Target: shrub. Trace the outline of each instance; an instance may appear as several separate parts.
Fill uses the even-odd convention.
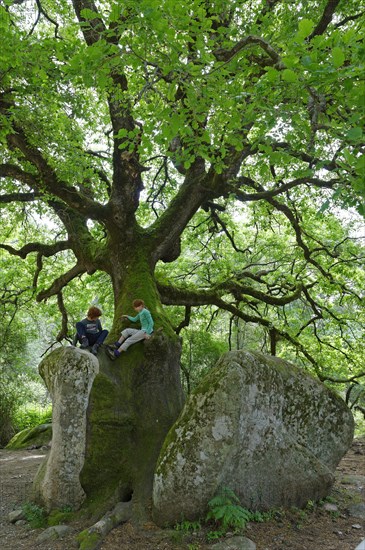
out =
[[[14,415],[14,419],[16,424],[17,431],[21,431],[27,428],[32,428],[42,424],[50,423],[52,420],[52,409],[51,405],[44,408],[39,406],[30,405],[17,409]]]

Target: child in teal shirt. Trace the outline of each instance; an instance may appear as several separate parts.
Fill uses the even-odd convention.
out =
[[[116,349],[108,355],[113,359],[120,356],[122,352],[126,351],[131,345],[145,339],[149,339],[153,332],[154,322],[151,314],[144,304],[143,300],[137,299],[133,301],[133,309],[139,313],[134,317],[126,315],[122,315],[122,318],[135,322],[139,321],[141,325],[141,329],[128,328],[122,331],[121,336],[115,344]]]

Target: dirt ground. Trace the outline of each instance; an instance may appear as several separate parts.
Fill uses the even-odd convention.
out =
[[[364,521],[349,515],[348,508],[351,504],[365,502],[365,438],[355,440],[351,448],[339,465],[336,472],[336,482],[325,505],[335,505],[338,510],[325,510],[324,504],[311,504],[306,510],[276,511],[270,520],[263,523],[250,523],[243,534],[255,542],[257,550],[353,550],[365,537]],[[44,529],[34,529],[27,523],[16,525],[9,523],[7,514],[30,500],[30,493],[32,480],[46,451],[39,449],[16,451],[0,450],[0,550],[66,550],[77,547],[74,536],[86,526],[80,523],[71,525],[74,531],[66,537],[57,541],[37,542],[37,538]],[[214,527],[205,527],[195,532],[188,532],[184,529],[159,530],[152,524],[146,525],[143,530],[136,531],[128,522],[111,531],[101,546],[101,550],[207,550],[219,540],[207,541],[207,537]]]

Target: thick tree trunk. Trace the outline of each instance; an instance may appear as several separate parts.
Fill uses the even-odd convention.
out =
[[[154,468],[165,436],[179,414],[183,404],[183,395],[180,380],[180,342],[164,314],[155,285],[150,266],[141,253],[134,251],[127,263],[114,262],[112,276],[116,299],[114,324],[109,341],[114,341],[122,328],[120,318],[121,313],[134,315],[131,303],[136,298],[143,299],[153,315],[156,329],[163,328],[150,339],[132,346],[115,361],[110,360],[102,348],[98,354],[100,372],[95,379],[91,393],[88,413],[86,454],[84,467],[81,474],[81,483],[87,495],[85,506],[99,514],[116,502],[132,500],[133,518],[140,523],[147,520],[149,516]]]

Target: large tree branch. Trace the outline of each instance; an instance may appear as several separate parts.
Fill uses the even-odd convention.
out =
[[[354,21],[358,19],[364,15],[365,14],[365,10],[362,11],[356,14],[352,15],[346,17],[335,25],[335,28],[338,28],[344,25],[350,21]]]
[[[213,53],[218,61],[222,61],[227,62],[229,61],[242,50],[247,47],[253,45],[257,45],[263,50],[267,53],[273,64],[279,69],[284,69],[285,65],[282,61],[279,54],[267,41],[262,38],[258,36],[251,35],[245,37],[235,44],[229,49],[222,48],[216,49]]]
[[[38,8],[38,12],[37,17],[29,33],[29,35],[31,35],[36,27],[40,19],[41,15],[43,15],[55,28],[55,38],[61,38],[58,34],[59,27],[59,23],[48,14],[43,7],[40,1],[41,0],[36,0],[36,3]]]
[[[276,199],[269,194],[267,197],[263,197],[277,210],[283,213],[288,219],[294,230],[298,246],[303,250],[304,257],[308,262],[317,268],[320,273],[328,280],[332,282],[335,282],[331,274],[322,267],[312,256],[312,252],[304,241],[300,224],[296,214],[285,204]],[[250,179],[249,183],[258,190],[259,194],[267,192],[262,186]],[[236,193],[236,197],[240,200],[247,201],[247,197],[243,194],[242,200],[237,192]]]
[[[153,259],[155,263],[166,255],[170,250],[174,248],[186,226],[190,220],[204,202],[208,199],[214,197],[215,192],[222,184],[222,179],[218,176],[214,175],[208,176],[200,166],[197,170],[193,168],[189,170],[178,192],[168,207],[160,217],[150,227],[147,231],[152,238],[153,247],[154,247]]]
[[[309,34],[308,40],[310,40],[316,36],[323,34],[331,22],[337,7],[341,0],[328,0],[321,18],[317,25],[310,35]]]
[[[138,146],[142,129],[142,125],[134,120],[132,113],[132,107],[125,93],[123,101],[115,98],[121,95],[120,91],[124,92],[128,91],[128,81],[121,68],[121,63],[120,67],[112,65],[109,73],[114,85],[115,89],[108,93],[108,102],[114,137],[113,160],[113,184],[110,197],[113,206],[120,210],[119,206],[122,201],[126,224],[130,222],[138,206],[139,200],[139,194],[143,187],[141,174],[145,169],[139,162]],[[84,36],[86,43],[91,46],[103,38],[111,47],[111,55],[121,55],[114,50],[119,38],[116,25],[108,30],[95,3],[91,0],[73,0],[74,9],[79,21],[82,25],[81,30]],[[95,18],[85,19],[82,13],[85,8],[95,13]],[[134,133],[133,151],[130,150],[130,141],[129,135]],[[119,135],[123,130],[123,138]],[[123,146],[127,144],[127,149]]]
[[[39,193],[35,192],[32,192],[28,193],[12,193],[1,195],[0,196],[0,204],[7,204],[15,202],[32,202],[42,197],[43,196]]]
[[[19,166],[8,163],[3,163],[5,164],[0,165],[0,178],[4,177],[10,178],[29,185],[29,186],[33,187],[39,184],[39,182],[35,175],[27,172],[23,171]]]
[[[60,342],[65,338],[67,338],[68,334],[68,316],[66,308],[63,300],[63,296],[61,290],[57,295],[57,302],[59,310],[61,314],[62,322],[61,328],[56,337],[56,342]]]
[[[280,337],[290,342],[313,366],[320,379],[322,376],[319,365],[304,346],[295,338],[288,334],[288,333],[273,326],[272,322],[262,317],[249,315],[241,311],[234,305],[226,302],[218,296],[212,291],[196,291],[188,289],[179,289],[158,283],[157,287],[162,301],[166,305],[196,306],[207,305],[214,305],[223,310],[227,311],[246,322],[257,324],[264,327],[268,330],[275,328],[276,334]]]
[[[71,281],[78,276],[83,274],[87,271],[82,263],[78,263],[68,271],[56,279],[49,288],[44,290],[38,294],[36,298],[38,302],[45,300],[49,298],[54,295],[58,295],[62,290]]]
[[[89,46],[95,43],[100,40],[102,34],[106,32],[106,27],[99,13],[95,3],[91,0],[73,0],[74,9],[78,19],[82,25],[81,29],[84,36],[86,42]],[[87,9],[95,13],[95,18],[86,18],[82,15],[82,11]]]
[[[342,181],[337,179],[328,181],[322,180],[318,178],[308,177],[302,177],[281,185],[279,187],[269,190],[265,190],[255,193],[244,193],[237,189],[236,184],[230,186],[230,191],[235,193],[239,200],[244,201],[255,201],[272,198],[285,192],[295,187],[305,184],[309,184],[321,188],[333,189],[334,183],[342,183]],[[237,180],[238,186],[247,184],[251,185],[255,182],[250,178],[242,177]]]
[[[43,256],[49,257],[56,254],[61,251],[66,250],[71,248],[70,241],[60,241],[53,244],[45,244],[37,242],[29,243],[18,250],[9,245],[4,244],[0,244],[0,248],[5,250],[9,253],[21,257],[23,260],[29,254],[35,252],[39,253]]]
[[[334,159],[328,160],[320,159],[309,154],[305,151],[297,151],[293,150],[289,143],[285,142],[269,142],[269,143],[274,151],[282,149],[295,159],[298,159],[312,166],[320,165],[320,167],[328,171],[333,171],[338,168],[338,166]],[[252,149],[252,154],[258,152],[258,147]]]
[[[62,200],[72,208],[91,218],[101,220],[107,218],[107,207],[100,204],[79,193],[76,188],[69,186],[58,178],[54,169],[49,165],[40,151],[35,147],[29,144],[25,134],[18,125],[14,124],[15,133],[8,134],[7,139],[10,146],[15,147],[23,154],[25,158],[35,166],[38,170],[40,183],[36,183],[36,177],[32,184],[36,191],[40,193],[50,194]]]
[[[324,375],[321,376],[321,381],[328,381],[336,383],[345,384],[347,384],[356,381],[360,378],[365,376],[365,372],[359,372],[361,373],[355,375],[348,378],[341,378]]]
[[[247,285],[244,285],[233,278],[233,279],[215,286],[213,290],[228,292],[232,294],[238,302],[241,300],[243,296],[249,296],[265,304],[277,306],[282,306],[297,300],[300,296],[303,290],[303,284],[299,283],[293,293],[278,297],[271,295]]]

